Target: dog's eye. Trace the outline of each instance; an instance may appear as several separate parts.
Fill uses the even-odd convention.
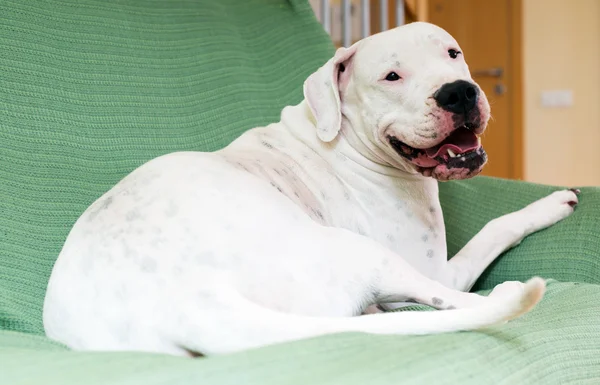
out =
[[[456,59],[461,53],[461,52],[454,49],[449,49],[448,52],[449,56],[453,59]]]
[[[396,81],[402,78],[395,72],[391,72],[386,76],[385,80],[390,81]]]

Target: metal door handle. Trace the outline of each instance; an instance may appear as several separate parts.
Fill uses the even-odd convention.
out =
[[[493,77],[498,78],[502,77],[503,73],[503,68],[499,67],[493,67],[495,68],[491,68],[480,70],[476,70],[472,72],[472,76],[489,77]]]

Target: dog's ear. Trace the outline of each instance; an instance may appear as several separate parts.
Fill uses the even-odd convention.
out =
[[[356,51],[358,45],[355,44],[348,48],[339,48],[332,59],[311,75],[307,79],[304,83],[304,96],[316,120],[317,135],[323,142],[330,142],[336,137],[341,127],[341,111],[340,88],[339,80],[341,71],[349,71],[348,63]]]

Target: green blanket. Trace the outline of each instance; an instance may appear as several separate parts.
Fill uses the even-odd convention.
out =
[[[4,334],[0,346],[0,363],[3,367],[1,383],[52,384],[189,384],[338,384],[351,385],[374,384],[600,384],[600,362],[598,338],[600,334],[599,309],[600,285],[550,282],[548,296],[534,311],[505,326],[485,331],[458,333],[434,336],[377,336],[347,333],[270,347],[235,355],[195,360],[136,353],[72,353],[51,344],[41,337]]]
[[[506,279],[526,280],[534,274],[553,279],[547,296],[535,311],[507,326],[487,331],[420,337],[375,336],[356,334],[342,334],[265,348],[237,355],[195,360],[136,353],[73,353],[43,337],[41,310],[48,277],[70,227],[90,203],[138,165],[161,154],[181,150],[215,151],[247,129],[278,120],[281,107],[301,101],[303,80],[331,56],[333,47],[305,0],[1,0],[0,9],[0,384],[174,384],[195,383],[276,384],[431,383],[583,384],[600,382],[600,285],[600,239],[596,233],[600,220],[600,190],[584,188],[576,213],[558,225],[531,236],[518,247],[505,254],[481,277],[476,289],[487,289]],[[481,177],[470,181],[446,183],[441,186],[450,253],[455,252],[490,219],[518,208],[548,193],[553,188]]]

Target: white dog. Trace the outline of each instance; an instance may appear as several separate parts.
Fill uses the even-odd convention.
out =
[[[536,277],[526,283],[508,282],[497,286],[488,297],[467,292],[484,269],[502,252],[519,243],[527,235],[551,225],[573,213],[578,190],[559,191],[520,210],[489,222],[457,255],[448,262],[443,218],[438,196],[438,181],[471,177],[479,173],[487,159],[478,137],[484,132],[490,113],[485,95],[471,77],[459,45],[448,33],[431,24],[415,23],[369,37],[348,48],[340,48],[332,59],[307,79],[304,86],[305,102],[283,109],[280,122],[248,131],[223,150],[211,153],[191,152],[164,155],[139,167],[89,207],[74,225],[52,272],[44,305],[44,326],[48,336],[78,350],[139,350],[184,355],[225,353],[337,332],[420,334],[476,329],[505,322],[530,310],[543,297],[545,281]],[[410,301],[426,304],[445,311],[362,314],[373,305]]]

